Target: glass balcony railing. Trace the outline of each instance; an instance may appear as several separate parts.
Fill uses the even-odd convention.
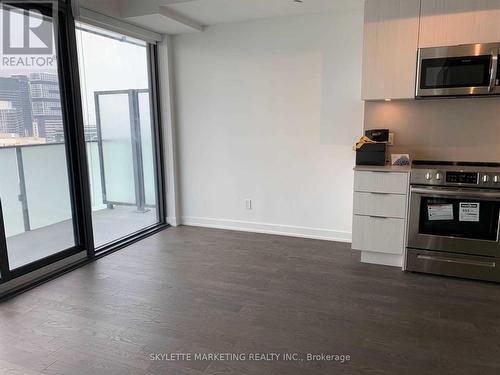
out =
[[[69,190],[69,184],[66,172],[66,156],[64,144],[52,144],[48,143],[37,145],[24,145],[0,148],[0,170],[2,170],[2,177],[0,181],[0,196],[2,200],[2,205],[6,235],[8,237],[56,223],[71,219],[71,203],[69,199],[64,199],[60,197],[66,197]],[[46,164],[52,165],[50,175],[47,174]],[[97,147],[96,143],[88,143],[86,147]],[[65,173],[57,173],[61,170]]]
[[[65,143],[46,143],[38,144],[9,146],[0,148],[0,168],[2,175],[0,182],[0,194],[11,270],[62,250],[60,245],[67,243],[69,247],[73,238],[73,231],[71,201],[68,197],[69,185],[67,174]],[[86,142],[88,160],[95,243],[104,244],[158,222],[153,198],[141,197],[132,191],[128,195],[141,201],[109,202],[104,196],[103,184],[135,188],[133,184],[123,184],[118,180],[113,182],[113,178],[123,178],[119,173],[109,173],[105,175],[97,141]],[[143,186],[148,184],[144,179],[144,171],[137,175],[137,171],[130,176],[134,182],[138,180]],[[108,162],[108,169],[114,168],[119,170],[124,160],[115,159],[115,166]],[[43,251],[38,247],[31,246],[36,242],[44,241]],[[139,189],[145,193],[151,189]],[[47,165],[51,166],[49,174]],[[151,204],[144,205],[149,200]]]

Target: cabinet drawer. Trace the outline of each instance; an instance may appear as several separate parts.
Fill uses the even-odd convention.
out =
[[[404,219],[406,216],[406,195],[394,194],[378,193],[356,192],[354,194],[354,206],[353,208],[354,214],[361,215],[371,215],[395,218],[400,218]]]
[[[376,217],[370,216],[354,215],[353,226],[353,231],[352,248],[357,250],[396,254],[403,254],[404,244],[405,220],[403,219]]]
[[[398,194],[407,194],[408,184],[408,173],[388,172],[364,171],[356,171],[354,178],[354,191],[361,192],[374,192]]]

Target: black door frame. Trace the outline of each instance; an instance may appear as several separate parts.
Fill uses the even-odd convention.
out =
[[[45,3],[15,2],[9,4],[15,7],[25,9],[35,9],[45,16],[52,18],[53,11],[57,11],[57,17],[54,21],[54,32],[57,39],[57,59],[61,107],[63,122],[68,178],[69,182],[72,216],[74,232],[75,245],[67,249],[12,270],[8,267],[7,245],[4,232],[0,241],[0,254],[3,267],[7,269],[0,279],[2,283],[84,251],[93,248],[92,237],[87,234],[92,225],[86,212],[86,203],[90,201],[90,194],[87,187],[84,183],[88,178],[86,158],[82,157],[80,137],[83,140],[81,111],[79,91],[75,89],[78,77],[75,73],[75,66],[72,56],[76,49],[74,34],[74,24],[71,14],[70,6],[65,2],[59,1],[56,8],[52,6],[50,2]]]
[[[154,158],[156,174],[155,172],[156,199],[158,210],[158,216],[163,225],[167,225],[166,185],[164,160],[163,133],[161,125],[161,119],[159,87],[158,56],[158,46],[154,44],[148,43],[148,68],[149,86],[151,91],[150,95],[152,127],[152,132],[153,145],[155,152]]]
[[[160,124],[159,104],[157,76],[157,46],[148,43],[148,63],[152,122],[155,157],[155,169],[158,222],[97,249],[95,247],[93,237],[91,197],[84,128],[75,25],[70,4],[63,0],[57,0],[57,30],[55,30],[58,43],[57,59],[65,142],[75,238],[75,246],[13,270],[9,269],[7,245],[0,201],[0,285],[76,254],[86,251],[85,258],[62,269],[47,274],[43,277],[24,284],[20,288],[0,294],[0,298],[7,297],[38,284],[109,253],[115,251],[167,227],[166,214],[162,134]],[[12,5],[19,8],[31,9],[36,8],[43,14],[51,16],[52,7],[40,3],[27,1],[22,3],[13,1]]]

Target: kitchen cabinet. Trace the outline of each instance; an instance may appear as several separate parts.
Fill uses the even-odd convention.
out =
[[[420,0],[367,0],[365,4],[363,59],[362,99],[366,100],[399,99],[413,99],[415,91],[415,81],[419,24]]]
[[[402,267],[406,244],[407,211],[408,203],[409,177],[409,169],[389,167],[382,168],[356,167],[354,182],[353,222],[352,235],[352,249],[361,250],[361,261],[364,262]]]
[[[363,192],[356,191],[355,194],[354,205],[353,209],[355,215],[366,215],[380,217],[387,217],[404,219],[406,216],[406,194],[389,194],[385,193]]]
[[[478,43],[495,42],[500,42],[500,0],[421,0],[421,11],[420,24],[419,47],[431,47]]]
[[[385,254],[393,254],[398,255],[396,262],[397,265],[401,266],[400,261],[400,257],[403,253],[404,247],[404,232],[405,224],[404,219],[396,218],[392,218],[384,216],[362,215],[354,215],[353,222],[354,227],[357,228],[355,238],[353,235],[353,248],[365,252],[375,252]]]

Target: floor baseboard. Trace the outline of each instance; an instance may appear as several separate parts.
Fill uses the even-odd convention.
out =
[[[191,217],[182,217],[182,225],[203,227],[242,231],[271,234],[314,239],[342,242],[351,242],[352,236],[350,232],[336,231],[327,229],[295,226],[254,222],[235,220],[200,217]]]
[[[169,216],[168,218],[167,216],[167,223],[174,227],[177,227],[179,224],[177,217],[173,216]]]

